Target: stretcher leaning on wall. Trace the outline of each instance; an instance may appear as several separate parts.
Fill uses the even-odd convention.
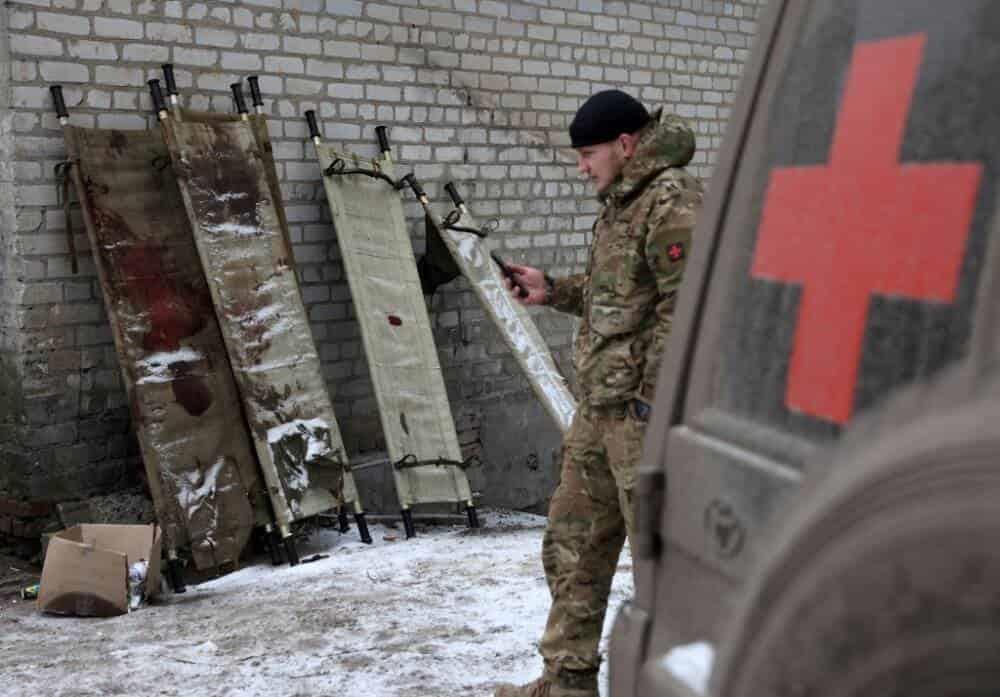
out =
[[[168,64],[163,66],[171,114],[176,120],[194,122],[223,122],[249,124],[259,148],[254,154],[262,159],[262,169],[268,182],[268,191],[284,245],[276,262],[287,267],[291,274],[284,277],[284,281],[295,286],[296,292],[301,291],[295,281],[293,250],[284,209],[281,203],[281,193],[266,119],[263,112],[264,105],[258,78],[252,75],[248,78],[255,114],[248,114],[241,83],[230,85],[237,114],[217,114],[181,108],[172,66]],[[347,508],[352,510],[362,542],[371,543],[365,515],[353,476],[350,472],[345,454],[342,463],[344,470],[339,517],[340,532],[348,532]],[[331,449],[339,453],[346,453],[333,411],[324,409],[323,417],[334,425],[330,435]],[[312,501],[305,506],[300,515],[292,516],[297,520],[323,510],[324,497],[312,494]],[[286,325],[308,333],[308,325],[304,310],[296,316],[285,315],[284,320]],[[313,389],[318,389],[315,377],[315,361],[306,361],[303,365],[312,370]],[[284,465],[284,458],[278,461],[279,471]],[[310,342],[309,346],[315,355],[315,344]],[[156,81],[151,81],[150,88],[154,91]],[[262,466],[266,470],[270,467],[265,460]],[[277,413],[276,418],[280,420],[284,417]],[[280,471],[276,476],[283,477]]]
[[[362,334],[407,537],[415,535],[411,509],[417,504],[450,502],[465,506],[471,527],[479,525],[466,470],[470,462],[463,460],[402,208],[400,192],[409,176],[396,180],[389,143],[383,126],[377,129],[381,155],[374,160],[337,152],[322,141],[314,111],[305,113],[321,169],[328,202]]]
[[[512,298],[503,281],[507,267],[497,253],[492,250],[488,238],[491,226],[477,226],[453,181],[444,186],[455,207],[443,217],[435,216],[426,194],[415,178],[408,182],[425,210],[427,225],[427,250],[420,263],[425,293],[433,293],[437,286],[461,274],[466,278],[485,311],[493,322],[537,396],[564,434],[569,430],[577,405],[565,379],[558,369],[545,341],[531,317],[526,307]]]
[[[294,262],[263,115],[249,116],[239,84],[233,86],[239,113],[229,117],[168,108],[158,80],[150,80],[151,93],[219,323],[275,519],[291,563],[297,562],[292,523],[350,502],[363,537],[371,540],[348,466],[346,454],[297,283]],[[260,106],[259,92],[254,81],[254,102]],[[172,96],[177,91],[168,78],[168,90]]]
[[[64,183],[63,200],[68,203],[70,181],[76,191],[104,299],[156,514],[163,531],[168,561],[168,575],[175,590],[184,590],[177,551],[187,547],[198,570],[235,564],[248,541],[255,521],[253,507],[265,494],[246,428],[233,428],[233,414],[239,412],[240,403],[207,286],[161,136],[155,132],[82,128],[70,125],[61,87],[51,89],[65,138],[68,159],[60,168]],[[67,227],[72,238],[71,216],[67,215]]]

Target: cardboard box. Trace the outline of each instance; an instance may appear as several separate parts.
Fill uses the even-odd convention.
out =
[[[46,612],[67,615],[107,617],[127,613],[129,606],[128,577],[129,564],[143,559],[149,562],[146,586],[148,598],[154,596],[159,589],[160,579],[161,530],[155,525],[80,524],[58,532],[49,541],[42,572],[38,602],[39,609]]]

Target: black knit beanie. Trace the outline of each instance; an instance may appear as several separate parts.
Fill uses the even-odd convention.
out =
[[[586,100],[577,112],[569,128],[572,147],[578,148],[612,141],[621,134],[636,132],[648,123],[650,117],[645,107],[637,100],[620,90],[607,90],[596,93]]]

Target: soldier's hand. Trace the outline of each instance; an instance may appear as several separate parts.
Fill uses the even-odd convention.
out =
[[[533,267],[520,265],[508,262],[507,266],[512,275],[517,276],[517,283],[505,276],[504,282],[508,290],[521,302],[526,305],[538,305],[545,304],[547,300],[547,286],[543,272]],[[523,296],[518,286],[528,292],[527,296]]]

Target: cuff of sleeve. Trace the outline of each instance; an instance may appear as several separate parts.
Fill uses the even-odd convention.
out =
[[[547,291],[546,300],[546,304],[557,307],[563,306],[570,302],[572,298],[571,294],[573,289],[572,284],[568,283],[566,279],[553,279],[547,275],[545,276]]]

